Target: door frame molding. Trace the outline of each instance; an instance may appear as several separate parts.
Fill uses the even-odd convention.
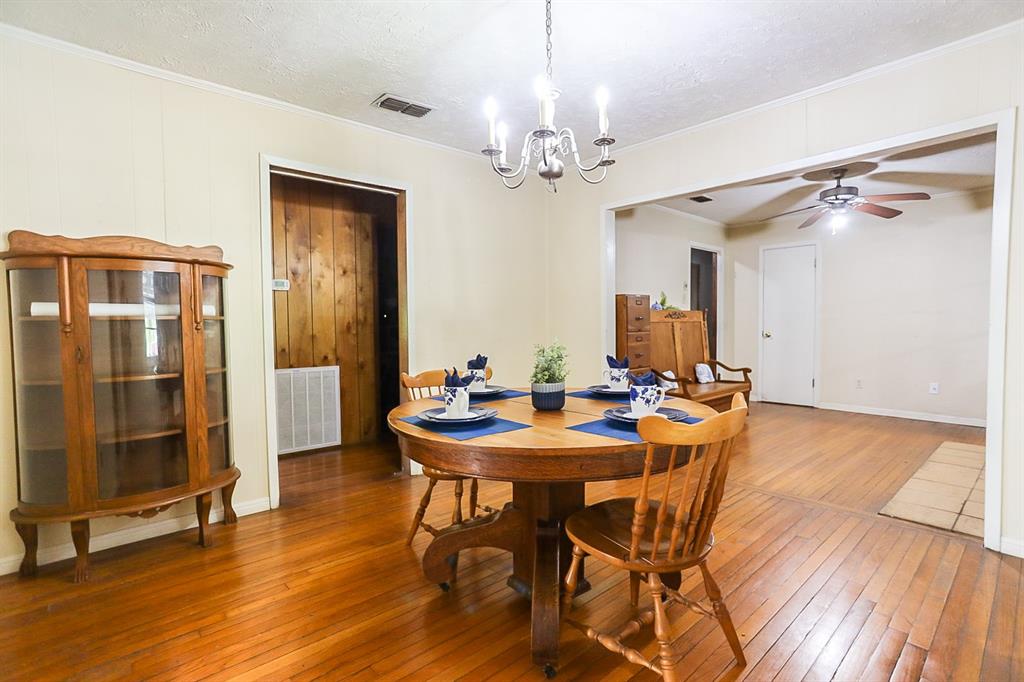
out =
[[[260,255],[263,346],[265,385],[265,414],[268,468],[267,477],[271,510],[280,506],[280,488],[278,468],[274,330],[272,232],[272,216],[270,186],[271,167],[285,169],[309,176],[319,176],[323,179],[377,187],[394,191],[398,203],[396,225],[398,233],[397,245],[399,316],[399,355],[400,371],[408,371],[409,359],[414,347],[413,330],[414,293],[407,284],[413,280],[414,268],[412,241],[413,192],[408,183],[387,178],[372,177],[358,172],[332,168],[260,152],[259,157],[260,243]]]
[[[814,331],[812,364],[813,370],[812,407],[818,407],[820,402],[820,391],[821,385],[816,379],[821,376],[822,304],[821,288],[822,288],[821,246],[818,240],[804,240],[759,246],[758,263],[758,371],[764,374],[764,298],[765,252],[770,250],[810,246],[814,248],[815,265],[814,270],[815,291],[814,304]],[[761,400],[760,389],[756,393],[752,391],[751,400]]]
[[[704,251],[712,252],[717,254],[716,263],[716,335],[717,347],[712,357],[717,360],[722,352],[725,335],[725,304],[726,300],[725,293],[725,247],[713,245],[691,240],[688,245],[691,252],[694,248]],[[692,280],[688,292],[688,296],[692,288]]]
[[[994,173],[990,270],[986,426],[984,547],[1024,558],[1024,546],[1019,539],[1002,538],[1002,500],[1005,405],[1004,401],[1007,334],[1010,239],[1017,112],[1015,106],[972,117],[774,164],[767,167],[730,174],[708,182],[703,181],[611,200],[599,205],[596,217],[603,239],[599,265],[604,302],[599,311],[606,353],[614,349],[615,239],[615,211],[634,207],[675,197],[708,193],[730,186],[775,176],[798,174],[815,167],[836,165],[867,156],[920,146],[924,143],[946,141],[994,131],[996,135],[996,153]]]

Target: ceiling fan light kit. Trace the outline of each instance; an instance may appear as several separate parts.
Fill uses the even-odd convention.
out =
[[[526,133],[521,150],[518,167],[514,167],[508,162],[507,153],[508,126],[503,122],[497,122],[498,105],[493,98],[488,98],[483,106],[488,125],[488,143],[481,152],[490,158],[492,167],[507,188],[515,189],[522,185],[529,170],[532,159],[537,159],[537,174],[548,183],[551,191],[557,191],[555,182],[563,176],[565,169],[563,158],[571,158],[581,178],[588,183],[597,184],[605,179],[608,167],[616,162],[610,156],[610,147],[616,142],[609,134],[609,121],[607,111],[609,96],[607,89],[601,86],[596,93],[599,135],[592,142],[601,150],[598,158],[590,167],[582,164],[574,132],[568,127],[558,129],[554,124],[555,105],[561,93],[552,82],[552,29],[551,0],[546,0],[546,72],[535,80],[534,88],[539,104],[539,119],[537,127]]]

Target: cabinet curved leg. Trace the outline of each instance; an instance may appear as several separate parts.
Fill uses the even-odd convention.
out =
[[[232,498],[235,486],[237,481],[232,481],[221,489],[222,502],[224,513],[224,521],[225,525],[231,525],[237,523],[237,516],[232,505]]]
[[[74,521],[70,522],[72,538],[76,551],[74,582],[79,583],[87,581],[89,577],[89,558],[88,558],[90,534],[89,519]]]
[[[21,538],[25,547],[25,554],[19,570],[20,575],[28,577],[36,575],[37,569],[38,524],[29,524],[15,523],[16,530]]]
[[[213,543],[213,536],[209,521],[210,512],[212,505],[212,493],[209,492],[196,496],[195,500],[199,531],[199,544],[204,547],[210,547]]]

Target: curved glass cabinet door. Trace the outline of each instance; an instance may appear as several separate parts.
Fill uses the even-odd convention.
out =
[[[189,483],[189,453],[187,432],[181,295],[182,273],[176,270],[91,269],[87,266],[90,341],[92,362],[98,496],[102,500],[152,492]]]
[[[228,383],[225,332],[223,278],[217,275],[201,274],[204,353],[204,372],[206,384],[207,436],[207,457],[211,474],[233,467],[228,420]]]
[[[67,505],[68,452],[64,418],[64,399],[61,362],[61,325],[58,307],[58,280],[56,268],[26,269],[9,269],[9,283],[14,365],[16,433],[18,454],[19,501],[34,505]]]

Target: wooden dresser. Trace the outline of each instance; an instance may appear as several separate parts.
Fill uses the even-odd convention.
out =
[[[629,356],[632,372],[645,371],[651,369],[651,317],[650,296],[637,294],[616,294],[616,357]]]

